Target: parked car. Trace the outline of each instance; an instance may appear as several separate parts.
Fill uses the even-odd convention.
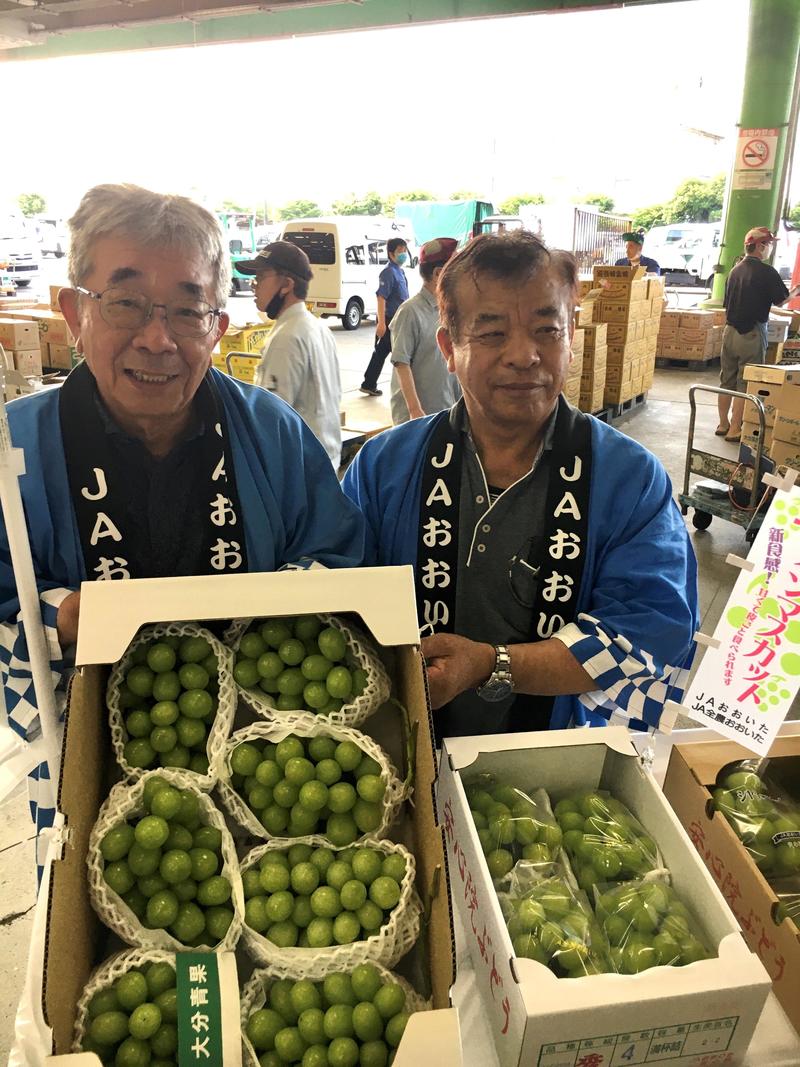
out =
[[[665,226],[653,227],[645,236],[644,254],[658,262],[663,275],[672,275],[672,283],[697,283],[708,286],[712,285],[715,265],[719,262],[722,231],[722,222],[708,223],[675,223]]]

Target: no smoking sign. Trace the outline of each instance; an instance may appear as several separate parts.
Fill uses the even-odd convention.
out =
[[[740,129],[736,162],[733,178],[733,189],[768,189],[772,186],[779,133],[778,129],[769,128],[763,129]]]

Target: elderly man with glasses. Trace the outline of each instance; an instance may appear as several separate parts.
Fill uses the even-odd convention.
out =
[[[229,324],[222,307],[230,285],[230,265],[216,218],[186,197],[160,195],[131,185],[100,185],[87,192],[71,221],[70,288],[60,290],[59,303],[83,359],[60,389],[34,394],[8,406],[12,442],[25,450],[26,470],[22,491],[54,673],[60,676],[77,633],[81,581],[264,571],[316,561],[329,566],[358,566],[363,558],[363,521],[357,509],[343,496],[325,451],[294,410],[267,391],[235,381],[211,367],[211,351]],[[5,527],[0,524],[0,665],[10,723],[24,737],[39,728]]]

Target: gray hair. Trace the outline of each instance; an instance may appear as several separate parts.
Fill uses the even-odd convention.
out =
[[[68,222],[71,238],[68,267],[70,284],[79,286],[92,271],[91,250],[97,240],[110,236],[126,236],[147,247],[175,247],[199,252],[212,268],[214,305],[223,308],[228,298],[231,281],[231,264],[219,222],[213,214],[187,197],[158,193],[130,184],[104,184],[93,187],[83,197],[77,210]]]

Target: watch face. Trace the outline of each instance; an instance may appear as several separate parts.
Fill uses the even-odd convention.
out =
[[[497,702],[505,699],[513,693],[513,686],[510,680],[491,677],[477,692],[479,696],[484,700],[491,702]]]

